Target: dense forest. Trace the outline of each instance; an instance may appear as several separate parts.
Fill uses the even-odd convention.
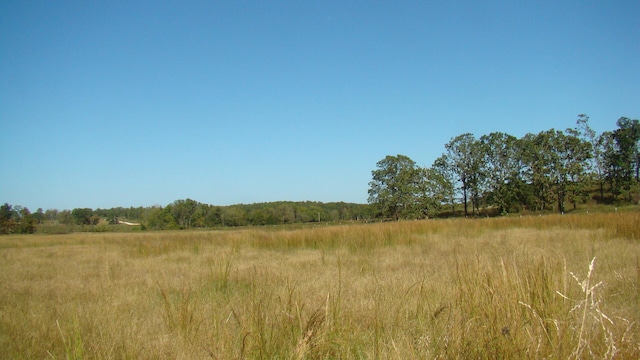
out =
[[[622,117],[616,123],[616,129],[598,134],[590,127],[588,115],[579,115],[575,127],[564,131],[552,129],[535,134],[530,133],[520,138],[497,131],[477,138],[469,133],[458,135],[445,144],[445,151],[430,167],[422,168],[406,155],[387,156],[376,164],[368,190],[368,204],[307,202],[278,202],[217,206],[201,203],[191,199],[177,200],[165,206],[100,209],[78,208],[72,210],[42,209],[32,212],[23,206],[6,204],[0,206],[0,234],[46,232],[63,232],[80,230],[109,231],[111,225],[153,230],[273,225],[380,219],[415,219],[449,216],[505,215],[509,213],[551,211],[565,212],[590,201],[601,204],[639,204],[640,197],[640,121]]]

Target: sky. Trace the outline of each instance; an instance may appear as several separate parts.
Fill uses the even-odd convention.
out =
[[[574,127],[578,114],[588,114],[592,128],[599,133],[615,129],[618,117],[640,118],[640,1],[159,1],[55,1],[3,0],[0,7],[0,202],[36,209],[100,208],[163,205],[185,198],[216,205],[277,201],[366,202],[371,172],[384,156],[403,154],[426,168],[445,151],[444,146],[454,136],[469,132],[477,137],[497,131],[520,137],[528,133]]]

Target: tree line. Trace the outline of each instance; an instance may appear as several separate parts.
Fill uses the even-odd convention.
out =
[[[200,203],[190,199],[178,200],[164,207],[152,207],[145,215],[143,220],[147,227],[153,229],[174,229],[205,228],[233,226],[254,226],[335,221],[356,220],[370,217],[368,205],[339,202],[324,203],[320,202],[290,202],[286,201],[265,203],[241,204],[226,206],[217,206]]]
[[[520,138],[501,132],[495,132],[476,138],[472,133],[465,133],[451,139],[445,146],[445,151],[430,167],[422,168],[406,155],[387,156],[376,164],[368,190],[368,202],[373,206],[374,216],[395,219],[424,218],[456,213],[456,205],[461,204],[463,216],[478,215],[481,211],[502,214],[526,211],[555,210],[564,214],[568,203],[573,209],[589,200],[593,189],[597,188],[597,195],[592,197],[599,203],[627,202],[638,203],[640,195],[640,121],[622,117],[616,122],[617,129],[598,134],[589,126],[589,117],[583,114],[578,116],[575,127],[564,131],[552,129],[535,134],[529,133]]]
[[[21,233],[34,233],[39,226],[65,226],[72,229],[93,229],[98,225],[119,224],[124,220],[139,223],[140,228],[156,230],[270,225],[370,219],[414,219],[460,215],[475,216],[482,214],[502,215],[524,211],[552,211],[565,212],[568,205],[573,208],[592,199],[599,203],[640,203],[640,121],[622,117],[616,123],[617,129],[598,134],[590,127],[588,115],[579,115],[575,127],[563,131],[552,129],[535,134],[529,133],[520,138],[501,132],[494,132],[477,138],[469,132],[453,137],[444,147],[446,151],[428,167],[422,168],[406,155],[387,156],[376,164],[368,190],[368,205],[339,202],[276,202],[219,206],[201,203],[191,199],[177,200],[165,206],[99,209],[77,208],[72,210],[40,209],[32,213],[25,207],[6,203],[0,207],[0,234]]]
[[[0,234],[23,233],[34,233],[38,226],[49,227],[53,226],[64,227],[63,231],[87,230],[95,231],[97,225],[103,226],[99,230],[108,231],[107,225],[119,225],[124,221],[137,223],[141,229],[160,230],[223,227],[277,225],[299,223],[314,223],[368,219],[372,217],[369,205],[340,202],[325,203],[308,201],[304,202],[291,202],[287,201],[223,206],[210,205],[189,199],[175,201],[165,206],[139,207],[124,208],[120,207],[106,209],[76,208],[72,210],[63,210],[51,209],[44,211],[40,208],[33,214],[27,208],[6,203],[0,208]]]

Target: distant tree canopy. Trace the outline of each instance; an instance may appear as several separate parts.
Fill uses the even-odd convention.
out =
[[[92,209],[88,208],[76,208],[71,211],[71,214],[76,224],[81,225],[96,225],[100,222],[100,217],[96,215]]]
[[[20,206],[13,206],[5,202],[0,208],[0,234],[10,234],[14,233],[31,234],[35,232],[37,219],[31,213],[28,208]]]
[[[308,202],[276,202],[219,206],[205,204],[189,199],[184,200],[178,200],[164,207],[155,207],[148,209],[142,217],[142,221],[151,229],[173,229],[206,228],[224,226],[249,226],[276,225],[296,223],[307,223],[327,221],[354,220],[370,218],[369,206],[365,204],[357,204],[340,202],[334,203]]]
[[[28,209],[4,204],[0,209],[0,234],[23,233],[33,233],[37,224],[56,225],[64,225],[69,227],[68,231],[91,230],[101,222],[105,225],[127,222],[138,223],[142,228],[157,230],[249,226],[276,225],[299,223],[312,223],[369,219],[373,217],[369,205],[340,202],[325,203],[319,202],[277,202],[216,206],[198,202],[191,199],[175,201],[165,206],[100,209],[81,208],[60,211],[55,209],[50,209],[45,212],[40,209],[34,214],[30,214]]]
[[[591,199],[601,203],[640,203],[640,121],[622,117],[616,122],[617,128],[598,135],[589,125],[589,116],[582,114],[578,116],[576,127],[563,131],[552,129],[535,134],[529,133],[520,138],[505,133],[495,132],[476,138],[472,133],[465,133],[452,138],[444,147],[445,152],[428,167],[420,167],[406,155],[387,156],[376,164],[368,190],[368,205],[340,202],[276,202],[219,206],[201,203],[191,199],[177,200],[165,206],[100,209],[80,208],[69,210],[39,209],[34,213],[23,207],[6,203],[0,207],[0,234],[34,233],[39,225],[52,225],[75,229],[95,229],[97,224],[120,224],[124,221],[138,223],[142,229],[179,229],[274,225],[375,219],[414,219],[458,215],[456,207],[461,207],[463,216],[476,216],[481,213],[498,215],[523,211],[552,211],[565,212],[569,203],[574,209]]]
[[[616,130],[598,135],[590,128],[587,115],[582,114],[577,117],[577,127],[563,131],[552,129],[535,134],[529,133],[519,139],[509,134],[495,132],[477,138],[468,132],[453,138],[445,145],[445,153],[433,162],[430,168],[417,167],[414,161],[405,155],[389,156],[377,163],[370,182],[368,202],[374,207],[377,216],[396,219],[424,218],[442,212],[449,206],[455,213],[455,203],[462,204],[464,216],[477,215],[482,209],[491,210],[500,215],[525,209],[532,211],[553,210],[565,213],[567,201],[576,209],[577,204],[589,201],[591,189],[600,189],[600,194],[596,200],[600,202],[640,202],[640,121],[622,117],[618,121]],[[605,185],[608,185],[608,197],[605,196]]]

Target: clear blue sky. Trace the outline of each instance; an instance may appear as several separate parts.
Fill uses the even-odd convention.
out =
[[[125,1],[0,1],[0,201],[32,209],[163,205],[186,198],[217,205],[287,200],[366,202],[369,182],[376,163],[387,155],[404,154],[426,167],[444,152],[444,143],[468,131],[479,137],[497,130],[519,137],[530,132],[573,127],[578,114],[587,113],[596,132],[615,129],[618,117],[640,118],[640,1]]]

